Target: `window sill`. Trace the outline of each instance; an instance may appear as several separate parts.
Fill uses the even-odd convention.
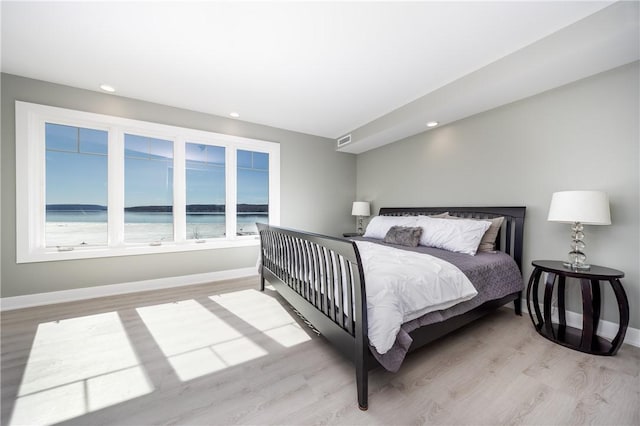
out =
[[[140,244],[109,248],[103,247],[92,247],[73,248],[72,250],[42,249],[22,254],[18,254],[17,263],[26,263],[69,260],[126,256],[184,252],[204,250],[211,250],[229,248],[259,246],[259,238],[256,234],[252,236],[240,237],[233,240],[207,240],[203,242],[199,242],[191,241],[179,243],[163,243],[159,245]]]

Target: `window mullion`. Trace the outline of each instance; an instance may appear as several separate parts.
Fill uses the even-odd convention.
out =
[[[226,168],[225,172],[226,178],[226,205],[225,209],[226,225],[226,240],[236,240],[237,220],[237,148],[233,146],[228,146],[226,150]]]
[[[29,125],[35,134],[36,139],[33,144],[28,144],[28,152],[29,160],[34,162],[30,166],[31,177],[36,184],[37,191],[28,191],[29,209],[28,217],[30,229],[29,242],[28,246],[30,251],[46,248],[45,232],[46,228],[46,179],[45,126],[46,120],[33,114],[29,118]],[[30,189],[33,183],[28,183]],[[18,212],[19,217],[23,212]]]
[[[279,145],[269,151],[269,224],[279,226],[280,224],[280,164]]]
[[[174,140],[174,154],[173,193],[174,242],[183,244],[186,240],[186,167],[185,142],[184,138],[178,138]]]
[[[108,150],[108,246],[115,247],[124,245],[124,134],[122,130],[113,127],[109,129]]]

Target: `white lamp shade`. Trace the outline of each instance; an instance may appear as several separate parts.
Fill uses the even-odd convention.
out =
[[[370,203],[368,202],[357,201],[353,202],[352,211],[352,215],[355,216],[370,216]]]
[[[589,225],[607,225],[611,224],[608,195],[603,192],[597,191],[563,191],[553,193],[548,215],[548,221],[571,223],[578,222]]]

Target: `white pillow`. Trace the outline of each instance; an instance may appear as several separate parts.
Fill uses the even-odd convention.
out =
[[[491,225],[491,221],[464,219],[448,219],[438,218],[422,217],[417,221],[417,225],[423,228],[420,245],[444,249],[450,251],[475,255],[481,240],[486,231]]]
[[[417,218],[416,216],[374,216],[367,225],[366,230],[363,236],[364,237],[380,239],[384,239],[389,230],[393,226],[399,226],[412,227],[416,226]]]

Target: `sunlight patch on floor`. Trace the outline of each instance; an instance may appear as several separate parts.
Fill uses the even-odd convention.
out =
[[[307,341],[311,340],[308,334],[296,323],[290,323],[264,332],[274,340],[286,347],[291,347]]]
[[[132,399],[151,392],[153,388],[139,362],[117,313],[111,312],[45,323],[38,326],[15,405],[10,425],[35,424],[47,425],[70,419],[92,411]]]
[[[225,369],[227,366],[217,353],[209,347],[197,349],[181,354],[169,357],[170,363],[181,381],[186,381]]]
[[[239,332],[195,300],[186,300],[178,302],[151,306],[136,309],[138,313],[174,369],[180,380],[185,381],[208,374],[266,355],[266,351]]]
[[[87,380],[87,390],[89,410],[94,411],[129,400],[152,391],[152,387],[149,385],[143,369],[139,367],[130,368],[103,375]]]
[[[311,340],[308,334],[298,325],[294,319],[276,299],[258,290],[249,289],[240,291],[211,296],[210,299],[268,336],[283,346],[290,347]]]

